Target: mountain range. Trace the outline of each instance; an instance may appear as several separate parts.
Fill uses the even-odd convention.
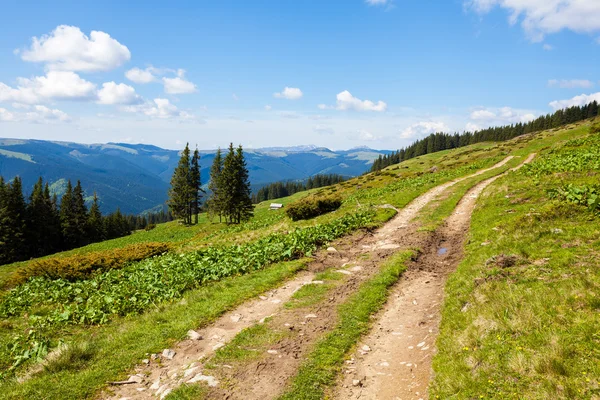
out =
[[[13,139],[0,139],[0,175],[8,181],[19,175],[22,179],[25,193],[29,192],[34,183],[40,176],[51,185],[51,191],[60,196],[64,192],[67,180],[76,181],[80,179],[89,201],[95,191],[98,195],[102,212],[107,213],[119,208],[122,212],[136,214],[161,209],[166,202],[170,178],[179,159],[179,151],[160,148],[152,145],[119,143],[95,144],[82,144],[67,142]],[[350,177],[362,174],[369,169],[376,158],[391,151],[362,147],[340,151],[310,145],[291,147],[275,147],[256,149],[244,149],[253,189],[257,189],[269,183],[290,180],[303,180],[313,175],[334,173]],[[201,174],[203,183],[208,182],[210,167],[214,158],[215,150],[201,151]]]

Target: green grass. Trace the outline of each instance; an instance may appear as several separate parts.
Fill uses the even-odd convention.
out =
[[[338,314],[339,324],[315,345],[314,349],[300,368],[287,391],[279,398],[292,400],[309,399],[322,399],[328,386],[333,384],[347,354],[356,344],[362,335],[368,331],[372,323],[371,316],[379,310],[387,300],[390,288],[406,269],[405,263],[415,254],[411,251],[404,251],[396,254],[386,261],[377,274],[361,285],[357,292],[350,296],[348,300],[339,307]]]
[[[285,304],[285,307],[290,309],[297,308],[302,308],[310,306],[318,303],[322,301],[333,286],[334,285],[328,284],[313,284],[309,285],[305,285],[295,293],[292,297],[290,301]]]
[[[305,266],[306,260],[292,262],[277,264],[255,273],[227,279],[189,292],[184,296],[184,301],[161,305],[155,310],[134,318],[121,318],[104,327],[71,328],[62,334],[65,340],[75,346],[92,338],[97,349],[95,353],[77,373],[67,370],[52,373],[44,370],[23,383],[19,384],[13,379],[0,382],[0,399],[11,399],[39,398],[48,399],[81,399],[91,397],[109,381],[123,379],[135,364],[149,353],[156,353],[185,337],[187,331],[209,324],[222,314],[244,301],[280,284]],[[5,340],[19,330],[15,327],[11,329],[3,329],[1,334]]]
[[[197,384],[184,384],[177,388],[172,391],[169,395],[165,397],[165,400],[193,400],[201,398],[207,393],[207,389],[205,385]]]
[[[542,179],[527,173],[527,168],[501,178],[485,191],[474,213],[464,260],[448,280],[441,329],[437,344],[439,351],[433,363],[435,375],[430,391],[432,398],[557,399],[597,399],[600,394],[600,261],[600,218],[585,207],[550,199],[547,192],[568,183],[582,185],[598,183],[600,171],[571,172],[560,169],[560,162],[552,162],[558,169]],[[534,163],[545,164],[548,157],[559,157],[567,150],[557,139],[545,143]],[[586,126],[559,134],[578,137],[587,132]],[[514,257],[514,264],[502,264],[497,261],[500,254]],[[587,153],[591,143],[580,143],[579,151]]]

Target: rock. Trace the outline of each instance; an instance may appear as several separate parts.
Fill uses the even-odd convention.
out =
[[[142,376],[138,375],[133,375],[129,377],[128,381],[130,382],[134,382],[140,384],[144,381],[144,378]]]
[[[196,372],[196,371],[201,368],[197,366],[188,369],[184,371],[184,373],[183,377],[186,378],[190,376]]]
[[[173,389],[169,388],[167,389],[161,394],[160,398],[161,400],[165,398],[167,396],[173,391],[171,390]]]
[[[316,285],[324,284],[324,281],[320,280],[316,280],[309,282],[305,283],[305,285],[317,284]]]
[[[327,252],[333,253],[337,253],[338,251],[333,247],[328,247],[327,250]]]
[[[156,390],[160,388],[160,378],[158,379],[151,385],[149,389],[152,390]]]
[[[558,228],[554,228],[556,229],[552,229],[552,233],[557,234],[562,234],[563,232],[563,230]]]
[[[136,388],[137,391],[140,392],[146,391],[146,388],[142,388],[144,387],[140,388]]]
[[[430,173],[434,173],[438,171],[438,167],[436,166],[432,166],[429,170]]]
[[[144,359],[143,358],[142,363],[148,365],[150,362],[150,360],[148,359]]]
[[[352,267],[350,270],[354,272],[357,272],[362,270],[363,268],[360,266],[354,266],[356,267]]]
[[[317,315],[315,314],[309,314],[305,316],[305,319],[308,319],[317,318]]]
[[[157,396],[164,392],[164,391],[168,389],[168,386],[169,385],[165,384],[163,385],[156,391],[155,395],[157,395]]]
[[[239,322],[242,318],[242,315],[238,314],[234,314],[236,315],[230,316],[231,321],[235,323]]]
[[[199,333],[194,330],[189,330],[187,333],[188,338],[192,340],[201,340],[204,338]]]
[[[218,343],[211,348],[215,351],[221,348],[222,347],[226,346],[225,345],[224,343]]]
[[[156,354],[151,354],[150,356],[151,360],[155,360],[159,358],[160,357]]]
[[[171,360],[175,357],[176,353],[174,350],[170,349],[164,349],[162,353],[162,357]]]
[[[335,272],[340,273],[346,275],[352,275],[352,272],[345,270],[335,270]]]
[[[358,386],[362,386],[362,383],[360,379],[355,379],[352,381],[352,385],[356,387]]]
[[[270,354],[274,355],[278,354],[278,351],[276,350],[267,350],[267,353]]]
[[[260,299],[264,301],[264,300],[268,300],[268,297],[264,296],[260,295],[262,296],[259,296]]]
[[[201,374],[197,374],[196,376],[187,382],[188,383],[194,383],[198,382],[203,381],[207,383],[209,387],[214,387],[218,386],[218,380],[211,376],[206,376]]]
[[[371,350],[371,348],[367,345],[363,345],[361,349],[366,352],[372,351]]]

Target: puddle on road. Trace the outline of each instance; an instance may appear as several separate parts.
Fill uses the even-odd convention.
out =
[[[439,249],[438,248],[437,254],[440,255],[445,255],[447,253],[448,249],[444,247],[443,247]]]

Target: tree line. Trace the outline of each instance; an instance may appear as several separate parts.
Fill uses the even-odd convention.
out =
[[[317,174],[303,181],[294,181],[278,182],[272,183],[259,189],[256,193],[252,195],[252,202],[255,204],[268,200],[280,198],[289,196],[299,192],[340,183],[348,179],[343,176],[336,174]]]
[[[237,224],[249,220],[253,215],[254,207],[252,203],[249,173],[241,144],[235,149],[231,143],[225,156],[219,147],[211,167],[208,187],[210,194],[204,205],[211,220],[218,217],[220,222],[233,223]],[[200,157],[197,148],[191,158],[190,155],[189,144],[187,144],[172,177],[168,205],[174,216],[180,219],[187,225],[198,222],[198,216],[201,206],[202,191],[200,177]]]
[[[5,182],[4,178],[0,176],[0,265],[42,256],[105,240],[127,235],[139,225],[148,225],[148,217],[125,216],[118,210],[106,216],[102,216],[96,193],[89,209],[86,207],[84,193],[80,181],[74,186],[68,181],[66,190],[59,202],[56,194],[51,195],[48,183],[44,183],[41,178],[36,182],[30,196],[26,199],[23,193],[22,180],[17,176],[10,182]]]
[[[599,108],[597,100],[584,106],[575,106],[559,110],[551,114],[547,114],[527,123],[521,123],[489,128],[473,132],[465,132],[461,134],[436,133],[415,142],[409,146],[387,155],[380,156],[374,162],[371,172],[380,170],[390,165],[397,164],[403,161],[423,155],[444,150],[457,148],[485,141],[505,141],[524,134],[556,128],[579,121],[598,116]]]

